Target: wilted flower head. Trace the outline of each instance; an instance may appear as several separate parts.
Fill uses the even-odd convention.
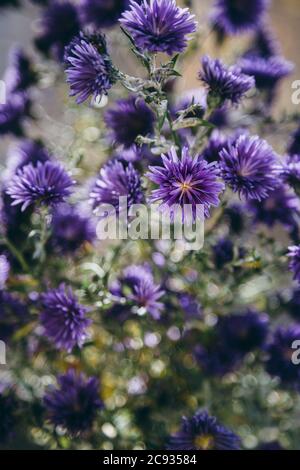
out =
[[[215,417],[211,416],[205,411],[198,411],[192,418],[183,417],[180,431],[170,437],[168,449],[173,450],[238,450],[240,447],[240,438],[228,429],[219,423]]]
[[[134,40],[137,47],[143,51],[155,53],[160,52],[164,52],[170,55],[184,50],[187,44],[189,34],[195,32],[196,28],[195,16],[190,14],[187,8],[181,8],[177,6],[175,0],[141,0],[140,4],[133,0],[131,0],[129,10],[125,11],[120,20],[121,26],[127,30]]]
[[[37,83],[38,76],[36,71],[35,71],[31,60],[26,54],[20,47],[17,47],[12,49],[10,53],[10,60],[8,68],[5,74],[4,80],[7,86],[8,92],[21,92],[27,90],[31,86]]]
[[[79,10],[83,25],[92,25],[98,28],[106,28],[115,25],[118,21],[121,15],[126,9],[129,3],[129,0],[81,0],[81,3],[79,5]]]
[[[278,184],[278,179],[275,170],[276,156],[273,150],[268,143],[257,136],[250,137],[246,135],[242,135],[234,144],[228,144],[227,148],[222,150],[220,154],[221,159],[220,164],[225,182],[236,192],[247,199],[254,199],[261,200],[267,197],[271,191],[275,189]]]
[[[10,270],[10,264],[6,256],[4,255],[0,255],[0,290],[2,290],[5,288],[6,282],[8,278]]]
[[[64,49],[77,34],[79,34],[80,29],[80,25],[77,8],[74,4],[67,0],[61,2],[56,0],[54,0],[43,10],[43,14],[41,20],[41,25],[42,31],[35,39],[35,44],[38,49],[46,55],[53,54],[58,60],[62,60],[64,56]]]
[[[215,0],[215,10],[212,17],[213,25],[221,32],[230,35],[240,34],[246,32],[257,29],[260,25],[267,8],[269,0]]]
[[[118,144],[123,145],[128,148],[134,144],[137,137],[140,136],[146,136],[153,132],[155,118],[154,114],[144,100],[133,96],[128,97],[130,98],[119,100],[116,102],[115,106],[107,110],[104,118],[107,126],[111,131],[111,136],[113,141]]]
[[[23,93],[11,93],[7,96],[5,104],[0,104],[0,136],[6,134],[13,134],[19,137],[23,135],[23,123],[26,117],[29,117],[30,113],[30,101],[27,95]]]
[[[58,288],[50,290],[42,295],[42,305],[43,309],[41,315],[41,323],[44,328],[44,333],[55,345],[59,349],[63,349],[70,353],[75,346],[81,347],[87,336],[87,327],[91,324],[91,320],[86,317],[87,309],[78,303],[77,299],[70,288],[62,284]]]
[[[117,297],[123,297],[139,309],[143,309],[148,313],[156,320],[158,320],[164,307],[163,303],[159,302],[159,299],[163,296],[164,292],[159,284],[156,284],[150,269],[141,265],[132,265],[125,268],[120,279],[113,284],[111,291]]]
[[[274,332],[272,339],[267,348],[268,357],[266,363],[266,369],[269,374],[280,378],[283,384],[294,385],[299,387],[300,373],[300,369],[299,365],[293,363],[292,356],[295,351],[293,347],[294,341],[300,340],[300,326],[296,324],[294,325],[290,325],[286,327],[280,325]]]
[[[238,104],[247,92],[251,89],[255,87],[255,82],[253,77],[243,74],[240,68],[236,66],[227,67],[223,62],[218,59],[212,59],[208,56],[204,56],[202,59],[202,70],[199,74],[199,78],[207,85],[209,90],[208,101],[216,102],[219,106],[226,101],[229,101],[235,104]]]
[[[138,204],[142,202],[144,197],[142,192],[140,175],[131,163],[127,164],[117,160],[115,160],[107,163],[101,170],[98,178],[90,194],[91,201],[95,210],[100,204],[111,204],[118,212],[120,209],[119,204],[121,196],[126,196],[128,208],[133,204]]]
[[[8,156],[7,165],[10,171],[14,173],[18,170],[31,163],[35,166],[39,162],[44,163],[51,159],[50,154],[46,148],[40,142],[28,139],[22,141],[15,147],[11,150]]]
[[[52,233],[50,242],[54,247],[62,253],[73,253],[78,249],[86,242],[92,242],[95,236],[95,232],[90,219],[81,214],[78,208],[67,204],[61,204],[54,209],[52,221]]]
[[[294,279],[300,282],[300,246],[291,246],[288,248],[289,252],[288,255],[290,259],[289,268],[290,270],[293,274]]]
[[[60,164],[48,161],[44,163],[38,162],[35,167],[30,163],[18,171],[9,184],[7,190],[7,194],[9,194],[13,200],[12,205],[22,204],[22,212],[29,206],[36,203],[48,205],[56,204],[63,201],[66,197],[70,195],[70,189],[74,182]]]
[[[67,373],[58,377],[58,388],[50,387],[44,397],[44,402],[50,422],[56,426],[62,426],[72,435],[78,435],[90,430],[96,417],[97,412],[103,408],[103,404],[99,396],[99,380],[95,377],[87,377],[83,374],[77,374],[74,369],[70,369]]]
[[[112,65],[111,60],[107,52],[105,37],[101,34],[95,34],[87,35],[81,33],[79,36],[75,37],[66,49],[65,53],[66,71],[67,81],[70,86],[70,96],[76,96],[76,102],[79,104],[90,98],[97,100],[103,95],[107,95],[108,91],[116,80],[115,72]]]
[[[208,164],[201,156],[191,157],[188,147],[184,147],[181,156],[178,156],[175,148],[172,148],[168,154],[161,156],[163,166],[150,166],[149,171],[146,175],[149,179],[160,187],[152,191],[151,196],[151,201],[161,201],[162,205],[162,209],[178,205],[183,206],[188,204],[192,206],[193,217],[200,216],[203,212],[199,213],[199,205],[203,206],[205,218],[209,216],[209,207],[219,205],[219,194],[224,189],[224,185],[217,180],[218,172],[214,164]]]

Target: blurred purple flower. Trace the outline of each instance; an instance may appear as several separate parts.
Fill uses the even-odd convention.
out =
[[[214,163],[208,164],[201,156],[191,157],[188,147],[184,147],[180,158],[177,154],[175,148],[172,148],[168,154],[161,156],[162,160],[163,166],[149,166],[149,171],[146,175],[149,179],[160,187],[151,192],[151,202],[161,201],[162,210],[177,204],[183,207],[186,204],[192,205],[193,217],[202,216],[202,210],[199,214],[199,205],[204,206],[204,213],[205,217],[209,217],[209,210],[210,206],[218,206],[219,202],[219,194],[224,188],[224,184],[217,181],[218,172]]]
[[[107,110],[104,117],[107,126],[111,131],[112,140],[116,143],[122,145],[127,148],[132,146],[139,135],[143,136],[152,135],[154,128],[155,115],[143,100],[134,96],[131,96],[126,99],[118,100],[113,108]]]
[[[121,15],[127,8],[129,4],[129,0],[81,0],[79,7],[80,16],[84,25],[92,25],[97,28],[107,28],[115,25],[118,21]]]
[[[50,153],[48,151],[40,142],[28,139],[20,142],[20,144],[12,149],[8,155],[7,164],[8,169],[13,173],[27,165],[31,163],[35,166],[39,162],[44,163],[51,159]]]
[[[62,284],[58,288],[50,290],[42,295],[42,304],[43,310],[41,314],[41,323],[44,328],[44,333],[55,345],[59,349],[63,349],[70,353],[75,346],[81,347],[87,337],[87,327],[91,324],[91,320],[86,317],[87,309],[78,303],[77,299],[70,288]]]
[[[212,21],[214,26],[223,33],[230,35],[241,34],[258,28],[261,24],[269,3],[269,0],[216,0],[214,7],[215,9],[212,16]]]
[[[287,248],[289,251],[288,256],[290,259],[289,265],[289,269],[293,274],[293,278],[299,282],[300,282],[300,246],[291,246]]]
[[[192,418],[183,417],[180,431],[170,437],[168,448],[170,450],[240,450],[240,438],[227,428],[220,424],[215,417],[211,416],[205,411],[198,411]]]
[[[10,264],[6,256],[2,254],[1,256],[0,254],[0,290],[2,290],[5,288],[6,282],[9,276],[10,268]]]
[[[107,52],[105,37],[101,34],[94,34],[88,35],[80,33],[80,36],[75,37],[66,49],[65,54],[66,71],[67,81],[70,86],[70,96],[76,96],[76,102],[80,104],[90,98],[97,100],[103,95],[107,95],[108,91],[116,80],[115,73],[109,56]]]
[[[188,35],[196,31],[197,24],[195,20],[195,16],[190,14],[187,8],[181,8],[177,6],[175,0],[151,0],[151,2],[142,0],[139,5],[136,1],[131,0],[129,9],[122,14],[120,21],[121,26],[132,36],[137,47],[143,51],[154,53],[160,52],[164,52],[171,55],[177,52],[181,52],[187,47]]]
[[[0,136],[6,134],[11,134],[15,135],[19,137],[23,135],[23,125],[25,118],[30,116],[30,108],[31,104],[27,94],[23,93],[11,93],[7,96],[5,104],[0,104]]]
[[[291,156],[287,156],[286,160],[279,166],[279,173],[282,180],[295,190],[296,194],[299,195],[300,193],[300,155],[293,155]]]
[[[213,247],[213,256],[215,265],[217,269],[219,269],[223,268],[226,264],[231,262],[233,260],[234,254],[234,246],[232,241],[228,238],[222,238],[218,240],[218,241]]]
[[[299,126],[293,133],[290,139],[290,141],[288,147],[288,154],[291,155],[300,155],[300,124]]]
[[[275,171],[276,155],[268,143],[257,136],[250,137],[243,135],[233,144],[229,143],[227,148],[222,150],[220,154],[221,159],[220,164],[224,180],[231,187],[233,191],[238,193],[247,199],[254,199],[261,200],[267,197],[278,185],[278,178]]]
[[[44,403],[51,423],[57,426],[61,426],[67,430],[73,437],[90,430],[96,417],[97,412],[103,408],[103,404],[99,396],[99,380],[95,377],[86,377],[83,373],[77,374],[74,369],[70,369],[67,373],[58,377],[58,388],[50,387],[44,397]]]
[[[219,108],[225,101],[229,101],[235,104],[238,104],[249,90],[255,87],[255,82],[253,77],[243,74],[240,68],[236,66],[227,67],[223,62],[218,59],[214,60],[207,56],[202,57],[202,71],[199,72],[199,79],[207,85],[209,90],[208,103],[212,100],[213,106],[216,102]]]
[[[53,205],[63,201],[66,197],[70,195],[70,189],[74,182],[60,164],[48,161],[44,163],[38,162],[35,167],[30,163],[18,171],[9,184],[7,190],[7,194],[9,194],[13,200],[12,205],[22,204],[22,211],[32,204],[38,203],[48,205]]]
[[[20,47],[16,47],[11,50],[10,54],[10,58],[9,65],[5,73],[4,80],[7,86],[7,90],[12,93],[15,92],[21,92],[25,91],[30,87],[36,84],[38,79],[38,75],[34,68],[32,61]]]

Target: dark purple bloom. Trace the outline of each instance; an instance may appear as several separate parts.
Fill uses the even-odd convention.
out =
[[[180,431],[170,437],[168,449],[173,450],[240,450],[240,438],[227,428],[220,424],[215,417],[211,416],[205,411],[199,411],[191,418],[183,417]]]
[[[245,57],[258,56],[267,59],[274,56],[279,56],[281,51],[280,50],[279,42],[277,40],[273,32],[270,28],[268,24],[263,24],[257,31],[253,42],[250,48],[244,55]]]
[[[79,10],[82,21],[84,25],[92,25],[97,28],[106,28],[115,25],[118,21],[122,13],[127,9],[129,2],[128,0],[82,0],[79,6]]]
[[[1,256],[0,254],[0,290],[2,290],[5,288],[6,282],[9,276],[10,268],[10,264],[7,258],[3,253]]]
[[[202,310],[201,306],[195,297],[189,294],[181,294],[179,298],[179,303],[181,307],[184,312],[186,319],[200,319],[202,316]]]
[[[133,306],[143,310],[151,315],[156,321],[160,318],[164,305],[159,300],[164,294],[160,285],[155,283],[152,273],[147,267],[133,265],[124,269],[122,276],[119,280],[114,283],[111,289],[112,294],[117,297],[124,298],[131,303],[133,303]]]
[[[95,235],[94,229],[89,218],[82,215],[77,207],[66,204],[61,204],[55,208],[52,220],[52,234],[50,242],[56,249],[63,253],[72,253],[79,249],[85,242],[92,242]]]
[[[70,189],[74,182],[60,164],[48,161],[44,163],[38,162],[35,167],[30,163],[18,171],[16,175],[12,179],[8,186],[7,192],[13,200],[12,205],[22,204],[22,212],[29,206],[36,203],[49,205],[53,205],[63,201],[66,197],[70,195]]]
[[[218,162],[220,158],[220,151],[225,148],[228,142],[228,140],[225,135],[224,135],[217,130],[214,130],[211,135],[206,146],[203,151],[202,154],[205,160],[209,163],[214,162]]]
[[[74,369],[70,369],[67,373],[58,377],[58,382],[59,388],[50,387],[44,398],[44,403],[47,410],[50,421],[56,426],[63,426],[70,434],[75,436],[90,430],[96,417],[98,411],[103,408],[103,404],[99,396],[99,380],[95,377],[86,377],[83,373],[77,374]]]
[[[300,246],[290,246],[288,255],[290,259],[289,268],[290,270],[293,274],[293,278],[299,282],[300,282]]]
[[[228,108],[227,106],[223,106],[219,108],[218,108],[210,115],[209,120],[217,129],[220,129],[224,127],[228,126],[229,122]]]
[[[208,56],[204,56],[202,59],[202,70],[199,74],[199,79],[207,85],[209,90],[208,101],[219,106],[223,104],[225,101],[229,101],[235,104],[238,104],[247,92],[251,89],[255,87],[255,82],[253,77],[243,74],[240,68],[236,66],[227,67],[223,62],[217,59],[216,60],[212,59]]]
[[[297,325],[290,325],[286,327],[280,325],[274,332],[272,340],[267,348],[268,358],[266,362],[266,369],[269,374],[280,378],[283,384],[294,385],[299,387],[300,373],[300,366],[293,363],[292,358],[294,352],[295,354],[295,349],[293,346],[294,341],[300,341],[300,325],[296,324]]]
[[[66,71],[67,81],[70,86],[70,96],[76,96],[76,102],[79,104],[90,98],[97,100],[103,95],[107,95],[108,91],[116,80],[115,72],[112,65],[111,60],[107,52],[105,36],[98,34],[86,35],[81,33],[80,36],[75,37],[66,49],[65,53]]]
[[[160,187],[152,191],[151,197],[151,201],[161,201],[162,205],[162,209],[178,205],[182,207],[187,204],[192,205],[193,217],[199,216],[198,210],[200,205],[204,207],[204,215],[208,218],[210,206],[217,206],[219,203],[219,194],[224,189],[224,185],[217,180],[218,172],[214,163],[209,164],[200,156],[192,157],[189,153],[189,149],[185,146],[179,158],[174,147],[167,155],[161,155],[163,166],[150,166],[149,171],[146,175],[149,179]]]
[[[268,332],[269,321],[268,314],[257,312],[249,308],[245,313],[239,313],[226,316],[221,318],[218,324],[219,333],[223,340],[229,347],[238,352],[245,354],[258,348],[262,348],[266,340]]]
[[[16,414],[18,406],[17,400],[15,395],[13,391],[9,386],[3,386],[0,383],[0,443],[3,444],[7,443],[12,437],[14,433],[14,430],[17,420]]]
[[[12,93],[7,96],[6,104],[0,104],[0,135],[9,134],[13,134],[17,136],[23,136],[23,123],[26,117],[30,117],[30,101],[27,95],[23,93]]]
[[[122,145],[127,148],[132,146],[138,136],[146,136],[153,133],[155,117],[153,112],[142,99],[132,96],[128,98],[117,101],[114,107],[106,111],[104,118],[107,126],[111,131],[112,140],[116,143]]]
[[[68,0],[60,2],[56,0],[53,0],[43,11],[41,22],[42,31],[35,39],[35,45],[41,52],[47,55],[53,54],[55,58],[61,61],[64,55],[64,49],[71,41],[75,36],[79,34],[80,29],[80,25],[78,13],[76,6]]]
[[[253,222],[264,224],[272,228],[277,222],[288,228],[294,228],[296,223],[295,215],[299,214],[299,202],[295,194],[290,192],[285,186],[279,185],[276,189],[269,193],[268,197],[260,201],[256,200],[252,200],[247,203],[247,208],[253,213]]]
[[[222,377],[240,367],[243,357],[241,353],[231,348],[223,342],[222,338],[219,338],[217,330],[212,340],[208,345],[198,344],[194,349],[194,356],[202,372],[208,377]]]
[[[126,164],[120,161],[117,160],[108,162],[100,171],[100,174],[90,194],[91,201],[95,210],[100,204],[111,204],[118,212],[121,208],[119,207],[120,197],[127,197],[127,204],[128,208],[132,205],[141,203],[143,200],[143,195],[140,176],[131,163]]]
[[[261,91],[266,91],[271,93],[270,99],[278,83],[284,78],[291,74],[294,68],[292,63],[279,56],[267,58],[251,56],[252,57],[245,57],[239,61],[239,66],[244,74],[254,77],[256,88]]]
[[[155,53],[160,52],[164,52],[171,55],[177,52],[181,52],[186,48],[189,34],[195,32],[196,28],[195,16],[190,14],[187,8],[181,8],[177,6],[175,0],[150,0],[152,1],[142,0],[139,5],[136,1],[130,0],[130,10],[124,12],[120,20],[121,26],[127,30],[134,40],[137,47],[143,51]]]
[[[229,223],[229,227],[231,232],[235,234],[240,234],[243,230],[245,226],[245,217],[244,213],[245,211],[244,207],[240,204],[235,203],[228,206],[225,211],[225,216]]]
[[[214,262],[217,268],[217,269],[221,269],[225,265],[233,260],[234,254],[234,247],[232,241],[228,238],[221,238],[213,247],[213,252]]]
[[[216,0],[215,5],[215,10],[212,19],[214,26],[223,33],[230,35],[240,34],[246,32],[257,29],[261,24],[268,5],[268,0]]]
[[[48,151],[40,142],[28,139],[23,141],[9,153],[7,164],[8,168],[14,173],[18,170],[31,163],[35,166],[39,162],[44,163],[51,159],[50,155]]]
[[[292,135],[288,146],[288,151],[289,155],[300,155],[300,125]]]
[[[300,193],[300,155],[294,155],[286,157],[286,159],[279,168],[279,172],[282,180],[295,190],[296,194],[299,195]]]
[[[17,47],[11,51],[10,56],[10,60],[8,68],[5,74],[5,81],[7,88],[9,92],[22,92],[27,90],[31,86],[36,84],[38,79],[37,71],[35,71],[31,60],[21,48]]]
[[[278,185],[278,179],[275,171],[276,155],[268,143],[257,136],[250,137],[243,135],[233,144],[229,143],[227,148],[222,150],[220,154],[221,158],[220,164],[225,182],[236,192],[247,199],[256,199],[260,201],[268,196]]]
[[[87,309],[78,303],[77,299],[69,286],[68,288],[62,283],[59,288],[50,290],[42,295],[42,302],[43,310],[41,314],[41,322],[44,328],[44,333],[55,345],[59,349],[63,349],[70,353],[75,346],[81,347],[87,337],[87,327],[91,324],[91,320],[86,317]]]

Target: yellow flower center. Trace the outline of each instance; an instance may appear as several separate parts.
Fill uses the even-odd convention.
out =
[[[214,441],[212,436],[211,435],[207,435],[203,434],[205,435],[201,435],[195,438],[194,443],[195,447],[200,450],[209,450],[213,448]]]
[[[181,188],[183,192],[185,192],[189,190],[190,188],[191,190],[191,185],[185,182],[183,183],[181,183]]]

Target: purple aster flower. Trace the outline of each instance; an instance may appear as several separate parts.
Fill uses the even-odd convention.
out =
[[[290,325],[286,327],[280,325],[274,332],[272,340],[267,348],[268,357],[266,361],[266,369],[269,374],[280,378],[283,384],[299,386],[300,372],[300,366],[292,363],[292,356],[295,351],[292,347],[294,341],[300,340],[300,327],[297,323],[296,325]]]
[[[59,288],[50,290],[42,295],[42,302],[43,310],[41,314],[41,322],[44,328],[44,334],[55,344],[58,349],[63,349],[70,353],[75,346],[81,347],[87,337],[87,327],[91,324],[91,320],[86,318],[87,309],[79,304],[70,287],[67,288],[64,284],[60,284]]]
[[[217,268],[218,269],[219,269],[223,268],[226,264],[231,262],[233,260],[234,254],[234,247],[232,241],[228,238],[221,238],[213,247],[213,254],[214,262]]]
[[[216,0],[215,5],[215,10],[213,14],[212,19],[214,26],[223,33],[230,35],[240,34],[246,32],[257,29],[261,24],[269,3],[269,0]]]
[[[229,101],[235,104],[238,104],[247,92],[251,89],[255,87],[255,81],[253,77],[243,74],[240,68],[236,66],[227,67],[223,62],[217,59],[216,60],[212,59],[208,56],[204,56],[202,59],[202,70],[199,74],[199,79],[207,85],[209,90],[208,102],[217,103],[218,106],[222,105],[225,101]]]
[[[245,313],[239,313],[226,316],[221,318],[217,326],[220,335],[224,342],[228,344],[230,348],[243,354],[245,354],[258,348],[262,348],[264,346],[268,333],[269,319],[268,314],[257,312],[249,308]]]
[[[28,139],[23,141],[9,153],[7,164],[8,169],[13,173],[27,165],[31,163],[35,166],[39,162],[44,163],[51,158],[49,153],[47,149],[40,142]]]
[[[64,54],[64,49],[71,41],[75,36],[79,34],[80,29],[80,25],[78,13],[76,6],[67,0],[61,2],[54,0],[43,11],[43,15],[41,21],[42,32],[35,38],[35,45],[40,51],[46,55],[53,54],[56,59],[63,60]]]
[[[49,205],[53,205],[63,201],[66,197],[70,195],[70,189],[74,182],[60,164],[48,161],[44,163],[38,162],[35,167],[30,163],[18,171],[16,175],[12,179],[8,186],[7,192],[13,200],[12,205],[22,204],[21,210],[23,211],[32,204],[39,203]]]
[[[220,424],[215,417],[211,416],[205,411],[201,411],[199,410],[192,418],[183,417],[180,430],[175,434],[170,437],[168,449],[173,450],[240,450],[240,438],[227,428]]]
[[[153,112],[146,104],[144,100],[133,96],[128,97],[130,98],[119,100],[117,101],[114,107],[106,111],[104,118],[107,126],[111,131],[112,140],[116,143],[122,145],[127,148],[132,146],[138,136],[146,136],[153,133],[155,117]]]
[[[290,258],[289,269],[293,274],[293,278],[299,282],[300,282],[300,246],[291,246],[287,249],[289,250],[288,257]]]
[[[81,18],[84,25],[92,25],[97,28],[105,28],[113,26],[117,23],[121,15],[127,8],[129,4],[129,0],[82,0],[79,6],[79,10]]]
[[[70,434],[75,436],[90,430],[96,417],[98,411],[103,408],[103,404],[99,396],[99,380],[95,377],[86,377],[83,373],[77,374],[74,369],[70,369],[67,373],[58,377],[58,388],[50,387],[44,397],[44,404],[47,410],[50,421],[56,426],[63,426]]]
[[[10,60],[9,65],[4,78],[7,88],[9,92],[22,92],[27,90],[31,86],[37,83],[38,76],[36,71],[35,71],[31,60],[25,53],[21,48],[17,47],[13,48],[10,54]]]
[[[148,267],[132,265],[125,268],[121,278],[112,285],[111,290],[112,294],[117,297],[124,298],[138,308],[143,309],[148,313],[156,320],[160,319],[161,313],[164,307],[163,303],[159,302],[159,299],[163,296],[164,292],[161,288],[161,286],[155,283],[152,273]]]
[[[79,249],[85,242],[92,242],[95,235],[95,231],[89,218],[84,216],[80,213],[78,208],[67,204],[62,204],[55,208],[52,220],[52,234],[50,242],[56,249],[63,253],[72,253]]]
[[[131,163],[126,164],[120,161],[115,160],[109,162],[100,170],[100,174],[90,194],[91,201],[95,210],[100,204],[110,204],[119,212],[120,197],[127,196],[127,204],[129,209],[134,204],[138,204],[142,202],[144,198],[141,186],[141,181],[140,176]]]
[[[27,95],[23,93],[12,93],[7,96],[6,104],[0,104],[0,136],[6,134],[13,134],[17,136],[23,136],[23,123],[26,117],[30,117],[30,101]]]
[[[279,168],[279,172],[282,180],[295,190],[296,194],[299,195],[300,193],[300,155],[287,156],[285,161]]]
[[[247,199],[254,199],[261,200],[267,197],[278,185],[278,179],[275,170],[276,155],[268,143],[257,136],[250,137],[243,135],[233,144],[229,143],[227,149],[223,149],[220,154],[221,159],[220,164],[224,180],[231,187],[233,191],[238,193]]]
[[[300,155],[300,125],[292,135],[288,146],[288,151],[289,155]]]
[[[248,51],[244,55],[245,57],[258,56],[267,59],[271,57],[278,56],[280,55],[280,46],[272,30],[268,24],[263,24],[257,31],[252,45]]]
[[[2,290],[5,288],[6,282],[9,276],[10,268],[10,264],[6,256],[4,255],[0,255],[0,290]]]
[[[189,153],[188,147],[184,147],[181,157],[178,157],[175,148],[172,148],[167,155],[162,155],[162,160],[163,166],[150,166],[149,171],[146,175],[149,179],[160,187],[152,191],[151,196],[151,201],[162,201],[162,209],[176,205],[184,206],[186,204],[192,205],[193,217],[201,215],[198,210],[200,205],[204,208],[204,213],[205,217],[209,216],[209,207],[219,205],[219,194],[224,188],[224,184],[217,181],[218,171],[214,163],[209,164],[200,156],[192,157]]]
[[[155,53],[162,52],[172,55],[177,52],[181,52],[187,47],[188,35],[196,31],[197,24],[195,20],[195,16],[190,14],[187,8],[181,8],[177,6],[175,0],[141,0],[140,5],[135,1],[130,0],[130,9],[122,14],[120,21],[121,26],[127,30],[134,40],[137,47],[143,51]]]
[[[228,142],[228,140],[225,135],[224,135],[216,129],[212,132],[207,144],[202,153],[203,158],[209,163],[216,162],[218,162],[220,158],[220,151],[225,148]]]
[[[269,193],[268,197],[260,201],[256,200],[252,200],[247,203],[247,207],[253,215],[253,222],[264,224],[272,228],[277,222],[288,228],[294,228],[296,223],[295,215],[299,214],[299,202],[294,193],[290,193],[284,185],[279,185],[277,188]]]
[[[243,357],[239,352],[229,347],[220,340],[216,335],[213,342],[207,345],[198,344],[194,349],[194,356],[202,372],[208,377],[222,377],[240,367]]]
[[[213,111],[209,118],[209,122],[213,124],[217,129],[220,129],[228,126],[229,124],[229,117],[228,108],[227,106],[223,106]]]
[[[66,71],[67,81],[70,86],[70,96],[76,96],[76,102],[79,104],[90,98],[97,100],[103,95],[107,95],[108,91],[116,80],[116,74],[107,51],[105,37],[100,34],[96,34],[86,35],[81,33],[80,36],[75,37],[66,49],[65,53]]]
[[[16,412],[18,407],[18,403],[15,395],[12,389],[8,386],[3,386],[0,383],[0,443],[3,444],[7,443],[12,437],[14,433],[14,429],[17,421]]]
[[[274,92],[280,80],[290,75],[294,68],[294,65],[283,58],[279,56],[267,58],[251,56],[242,58],[239,62],[239,66],[244,74],[254,77],[257,90],[268,92],[268,101],[271,102],[274,96]]]

